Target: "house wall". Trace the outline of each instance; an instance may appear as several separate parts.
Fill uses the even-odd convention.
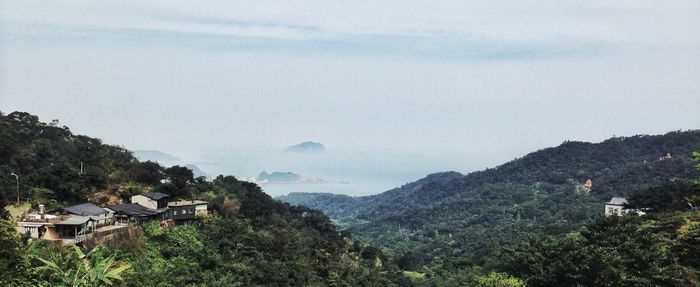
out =
[[[623,207],[618,205],[612,205],[606,204],[605,207],[605,214],[608,215],[616,215],[620,216],[624,214]]]
[[[29,233],[29,236],[32,238],[38,238],[38,227],[32,226],[16,226],[15,228],[18,233],[23,234]]]
[[[46,231],[43,236],[42,238],[49,240],[56,240],[60,239],[60,237],[54,226],[46,226]]]
[[[113,215],[114,214],[107,209],[104,210],[108,212],[107,213],[96,216],[97,222],[95,223],[99,226],[107,225],[112,223]]]
[[[28,232],[31,238],[39,238],[49,240],[56,240],[61,238],[59,234],[54,226],[45,225],[41,226],[20,226],[22,225],[16,227],[16,229],[19,233],[24,234]],[[39,231],[40,227],[44,229],[43,234],[39,235]]]
[[[107,211],[106,218],[107,218],[106,223],[111,224],[113,224],[115,221],[114,215],[114,211],[111,210],[107,208],[105,208],[105,211]]]
[[[142,206],[153,209],[158,209],[158,202],[142,195],[136,195],[131,197],[131,203],[136,203]]]
[[[204,216],[208,215],[208,209],[206,204],[202,204],[200,205],[196,205],[195,208],[195,215],[198,216]]]
[[[183,220],[194,219],[196,218],[195,211],[195,206],[189,205],[191,206],[183,206],[171,207],[171,218],[175,220]]]

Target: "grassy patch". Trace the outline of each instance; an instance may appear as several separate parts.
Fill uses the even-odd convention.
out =
[[[20,217],[23,213],[28,212],[31,207],[32,206],[28,203],[24,203],[17,206],[13,204],[8,205],[4,208],[11,214],[12,218]]]
[[[412,271],[403,271],[404,275],[414,281],[421,281],[425,279],[425,274],[423,273]]]

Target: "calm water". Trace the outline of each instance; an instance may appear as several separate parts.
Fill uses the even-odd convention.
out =
[[[273,172],[277,171],[284,172],[290,171],[304,176],[321,178],[333,182],[325,184],[262,184],[264,191],[273,196],[285,195],[291,192],[325,192],[358,196],[379,193],[421,178],[430,173],[449,170],[462,171],[471,170],[469,156],[442,155],[432,154],[373,153],[358,151],[327,151],[323,153],[306,154],[259,150],[255,151],[242,151],[236,148],[236,151],[226,150],[210,150],[205,153],[198,155],[194,163],[210,175],[225,174],[248,178],[257,176],[261,171]]]

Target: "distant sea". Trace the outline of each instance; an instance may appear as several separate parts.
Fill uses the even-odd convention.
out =
[[[255,178],[261,171],[274,172],[292,172],[308,177],[315,177],[327,180],[332,183],[314,184],[295,183],[287,184],[261,184],[262,189],[272,196],[286,195],[292,192],[324,192],[357,196],[377,194],[422,178],[431,173],[452,170],[461,172],[470,170],[475,167],[469,157],[443,154],[390,153],[354,151],[335,151],[329,150],[322,153],[296,153],[279,150],[255,150],[222,149],[218,150],[209,150],[189,160],[209,174],[214,176],[219,174],[232,175],[241,178]]]

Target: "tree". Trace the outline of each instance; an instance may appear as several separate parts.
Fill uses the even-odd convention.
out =
[[[506,273],[492,272],[490,274],[482,276],[478,278],[478,287],[523,287],[526,285],[524,281],[518,278],[513,277]]]
[[[149,161],[135,163],[131,168],[130,173],[131,177],[137,182],[147,184],[155,185],[159,184],[161,180],[165,177],[163,167],[158,164],[159,163]]]
[[[396,263],[401,270],[412,271],[419,271],[423,267],[424,263],[423,258],[417,254],[413,252],[409,252],[400,256],[396,259]]]
[[[65,286],[82,287],[111,286],[118,282],[123,280],[121,274],[131,267],[128,263],[122,263],[116,264],[114,256],[105,257],[103,247],[99,246],[92,250],[86,254],[77,246],[73,246],[75,252],[65,257],[60,251],[54,251],[49,253],[49,259],[37,257],[44,265],[39,268],[49,272]],[[77,256],[77,262],[75,262],[71,256]]]
[[[19,277],[22,268],[20,268],[23,253],[22,251],[21,236],[14,228],[14,226],[10,220],[0,219],[0,285],[5,286],[9,285],[9,281],[15,278]]]
[[[691,198],[697,192],[692,185],[680,182],[675,182],[651,188],[632,193],[629,199],[628,207],[635,209],[644,209],[645,211],[658,212],[680,211],[690,209],[692,205]]]
[[[194,182],[194,176],[192,171],[186,167],[177,165],[165,169],[164,172],[166,179],[167,179],[178,188],[184,188],[188,184]]]

